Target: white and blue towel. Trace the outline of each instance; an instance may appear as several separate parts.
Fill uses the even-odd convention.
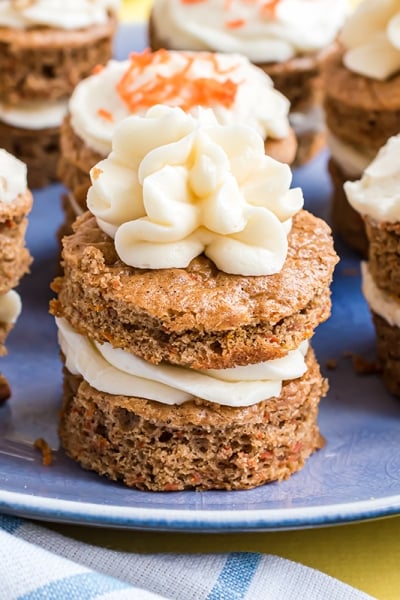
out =
[[[242,552],[225,554],[140,554],[116,551],[89,545],[60,535],[28,521],[19,518],[0,515],[0,600],[240,600],[372,600],[370,596],[315,570],[276,556]]]

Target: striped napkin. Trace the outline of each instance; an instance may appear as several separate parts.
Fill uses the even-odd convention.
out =
[[[187,600],[371,600],[372,597],[320,572],[276,556],[255,553],[203,554],[168,554],[144,555],[111,550],[82,543],[50,531],[43,527],[19,518],[0,515],[0,600]]]

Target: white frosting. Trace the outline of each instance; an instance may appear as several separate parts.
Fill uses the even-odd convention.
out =
[[[156,0],[153,7],[152,16],[158,36],[170,47],[177,49],[198,50],[212,50],[222,52],[237,52],[245,55],[253,62],[281,62],[303,53],[318,51],[332,43],[348,12],[348,0],[283,0],[279,2],[262,0],[200,0],[196,2],[184,2],[180,0]]]
[[[361,75],[378,80],[385,80],[400,70],[400,4],[398,0],[364,0],[344,25],[340,38],[346,49],[343,60],[345,66],[350,70]]]
[[[21,312],[22,306],[21,298],[15,290],[11,290],[6,293],[1,295],[0,296],[0,322],[10,324],[15,323],[17,319]]]
[[[43,101],[27,102],[16,105],[10,105],[0,101],[0,121],[14,127],[35,130],[56,127],[60,126],[68,109],[68,104],[66,100],[60,100],[56,101]]]
[[[331,155],[344,173],[350,178],[360,177],[363,172],[374,158],[376,153],[367,147],[362,148],[353,146],[345,142],[333,134],[328,129],[327,134],[327,144]]]
[[[46,26],[72,30],[105,23],[108,19],[108,11],[117,11],[121,0],[1,0],[0,5],[0,26],[21,29],[25,29],[34,26]]]
[[[131,114],[143,115],[149,107],[146,95],[151,87],[157,84],[160,77],[165,78],[165,85],[160,89],[158,103],[185,108],[184,104],[190,96],[191,81],[208,78],[219,82],[231,81],[238,86],[231,105],[226,106],[214,100],[208,107],[212,109],[219,123],[228,124],[238,122],[254,127],[262,137],[282,138],[287,136],[289,131],[288,113],[289,109],[289,101],[273,87],[271,79],[261,70],[251,65],[246,58],[238,55],[228,55],[216,54],[211,57],[209,53],[191,53],[167,52],[149,54],[152,59],[148,65],[141,69],[135,66],[143,55],[132,55],[132,61],[110,61],[104,69],[78,84],[70,100],[71,124],[76,134],[92,149],[105,156],[111,151],[111,140],[116,124]],[[168,80],[193,61],[187,73],[188,83],[182,82],[180,89],[169,92]],[[118,82],[124,77],[129,77],[129,90],[133,105],[129,106],[122,99],[117,90]],[[104,110],[110,115],[110,119],[103,118],[102,114]],[[137,98],[137,104],[132,101]]]
[[[400,134],[389,139],[386,144],[382,147],[373,161],[365,170],[360,180],[345,183],[344,190],[350,203],[360,214],[368,216],[378,222],[400,222]]]
[[[0,202],[9,203],[14,201],[20,194],[24,194],[27,188],[27,169],[24,163],[3,149],[0,149]]]
[[[203,252],[224,272],[246,275],[268,275],[280,271],[286,258],[291,218],[303,206],[303,197],[300,189],[289,190],[292,176],[290,168],[265,155],[263,139],[252,129],[241,125],[233,126],[218,126],[212,111],[199,109],[197,119],[178,108],[155,106],[143,117],[129,116],[115,130],[112,154],[91,170],[92,186],[88,191],[87,206],[96,217],[99,226],[114,239],[116,251],[123,262],[134,267],[155,269],[188,266],[191,260]]]
[[[238,367],[230,369],[198,371],[186,368],[163,364],[155,366],[123,350],[114,348],[109,344],[92,343],[85,337],[75,332],[64,319],[56,318],[60,346],[66,358],[66,366],[71,373],[81,375],[91,386],[100,391],[115,395],[131,396],[153,400],[166,404],[179,404],[197,397],[212,402],[233,407],[248,406],[269,398],[280,396],[283,380],[295,379],[304,375],[307,369],[304,358],[308,348],[308,342],[303,342],[298,349],[290,352],[283,358],[245,367]]]
[[[371,274],[367,263],[363,262],[361,265],[362,281],[362,291],[370,308],[377,314],[383,318],[392,326],[400,327],[400,298],[396,297],[392,297],[377,287]]]

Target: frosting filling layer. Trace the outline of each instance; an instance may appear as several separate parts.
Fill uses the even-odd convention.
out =
[[[57,100],[59,101],[36,102],[22,103],[17,106],[6,104],[0,101],[0,121],[1,121],[13,127],[31,130],[37,130],[49,128],[60,127],[64,117],[67,113],[68,108],[68,104],[66,100]]]
[[[22,304],[21,299],[18,293],[14,290],[10,290],[10,291],[4,294],[0,295],[0,322],[3,323],[11,324],[15,323],[22,309]]]
[[[0,202],[10,203],[16,200],[18,196],[24,194],[27,188],[27,168],[25,164],[4,149],[0,149]]]
[[[101,344],[94,342],[76,332],[65,319],[56,318],[60,346],[66,360],[66,366],[71,373],[80,375],[94,388],[105,393],[143,398],[167,404],[179,404],[197,397],[215,403],[233,407],[248,406],[269,398],[280,396],[282,381],[299,378],[307,371],[305,357],[308,347],[308,341],[303,342],[297,350],[290,351],[286,357],[254,365],[229,369],[198,371],[170,365],[153,365],[121,349],[115,349],[109,343]]]
[[[377,287],[371,274],[367,263],[363,262],[361,265],[362,281],[362,290],[365,298],[369,306],[373,311],[384,319],[392,326],[400,327],[400,298],[391,296]]]

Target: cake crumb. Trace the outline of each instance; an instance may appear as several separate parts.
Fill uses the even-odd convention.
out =
[[[52,451],[50,447],[46,441],[42,438],[39,438],[34,441],[34,448],[39,450],[42,454],[42,464],[45,466],[50,466],[52,463]]]
[[[370,361],[359,355],[355,354],[352,357],[353,366],[354,370],[357,374],[364,375],[376,374],[382,372],[377,361]]]
[[[325,364],[326,368],[329,370],[335,370],[337,367],[337,360],[332,358],[333,359],[328,359]]]
[[[10,398],[11,394],[11,390],[7,380],[5,376],[0,373],[0,406],[4,403]]]

